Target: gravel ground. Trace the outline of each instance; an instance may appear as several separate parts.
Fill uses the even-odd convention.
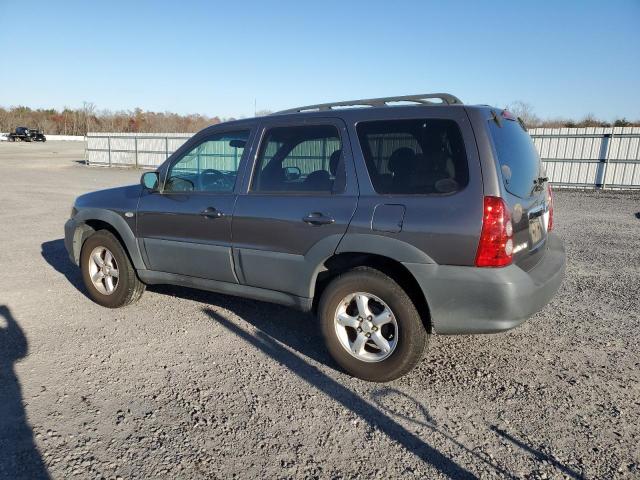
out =
[[[566,280],[552,303],[524,325],[504,335],[433,337],[429,353],[412,373],[389,384],[369,384],[338,372],[322,347],[312,316],[278,306],[175,287],[152,287],[136,305],[115,311],[99,307],[84,295],[78,270],[66,259],[61,232],[74,197],[82,192],[138,181],[139,171],[96,168],[81,166],[82,147],[69,141],[40,144],[0,144],[0,270],[0,478],[192,478],[583,478],[640,478],[640,354],[640,194],[566,191],[556,193],[556,229],[565,241],[569,260]]]

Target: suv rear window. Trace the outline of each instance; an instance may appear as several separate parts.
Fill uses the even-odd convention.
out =
[[[455,121],[441,119],[412,119],[383,121],[361,122],[357,126],[359,140],[374,189],[381,194],[442,194],[455,192],[465,187],[468,182],[468,165],[461,132]]]
[[[531,138],[518,121],[498,117],[497,121],[493,119],[489,120],[489,127],[500,165],[505,188],[512,194],[525,199],[533,194],[534,183],[541,175],[541,164],[539,156]]]

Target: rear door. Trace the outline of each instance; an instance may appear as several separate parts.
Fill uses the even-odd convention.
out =
[[[275,118],[264,121],[261,131],[261,139],[252,155],[255,160],[252,174],[246,179],[245,194],[238,196],[233,223],[233,245],[238,275],[244,284],[288,293],[304,297],[309,295],[308,280],[321,262],[333,253],[346,230],[357,205],[357,188],[349,141],[344,123],[340,120],[332,118],[290,121]]]
[[[514,263],[527,270],[535,265],[544,255],[547,236],[547,220],[548,211],[547,186],[538,152],[523,125],[508,112],[492,110],[488,123],[500,174],[503,184],[503,197],[510,208],[514,230],[513,240],[514,244]]]

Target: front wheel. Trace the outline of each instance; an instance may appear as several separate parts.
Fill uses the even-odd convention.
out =
[[[330,354],[341,367],[349,373],[361,379],[378,382],[389,381],[400,377],[413,368],[421,358],[427,344],[428,334],[417,310],[406,292],[391,278],[376,270],[364,267],[355,269],[336,278],[327,286],[322,295],[319,306],[319,314],[323,336]]]
[[[99,230],[91,235],[84,243],[81,251],[80,262],[84,284],[91,299],[103,306],[110,308],[116,308],[125,306],[138,300],[144,291],[146,287],[138,278],[126,252],[117,238],[107,230]]]

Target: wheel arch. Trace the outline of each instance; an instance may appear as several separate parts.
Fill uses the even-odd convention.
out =
[[[76,229],[74,235],[74,258],[79,259],[80,253],[82,246],[88,237],[94,232],[102,229],[110,231],[120,242],[128,255],[132,263],[136,269],[146,269],[137,240],[131,228],[123,218],[114,212],[107,210],[88,209],[79,211],[75,219],[77,223]]]
[[[335,254],[324,261],[321,269],[319,269],[312,283],[312,296],[313,300],[312,307],[313,311],[317,312],[318,304],[324,290],[331,281],[341,274],[359,267],[369,267],[384,273],[401,286],[412,300],[428,332],[432,330],[429,306],[423,291],[415,277],[400,261],[391,257],[377,253],[358,251],[350,251]]]

